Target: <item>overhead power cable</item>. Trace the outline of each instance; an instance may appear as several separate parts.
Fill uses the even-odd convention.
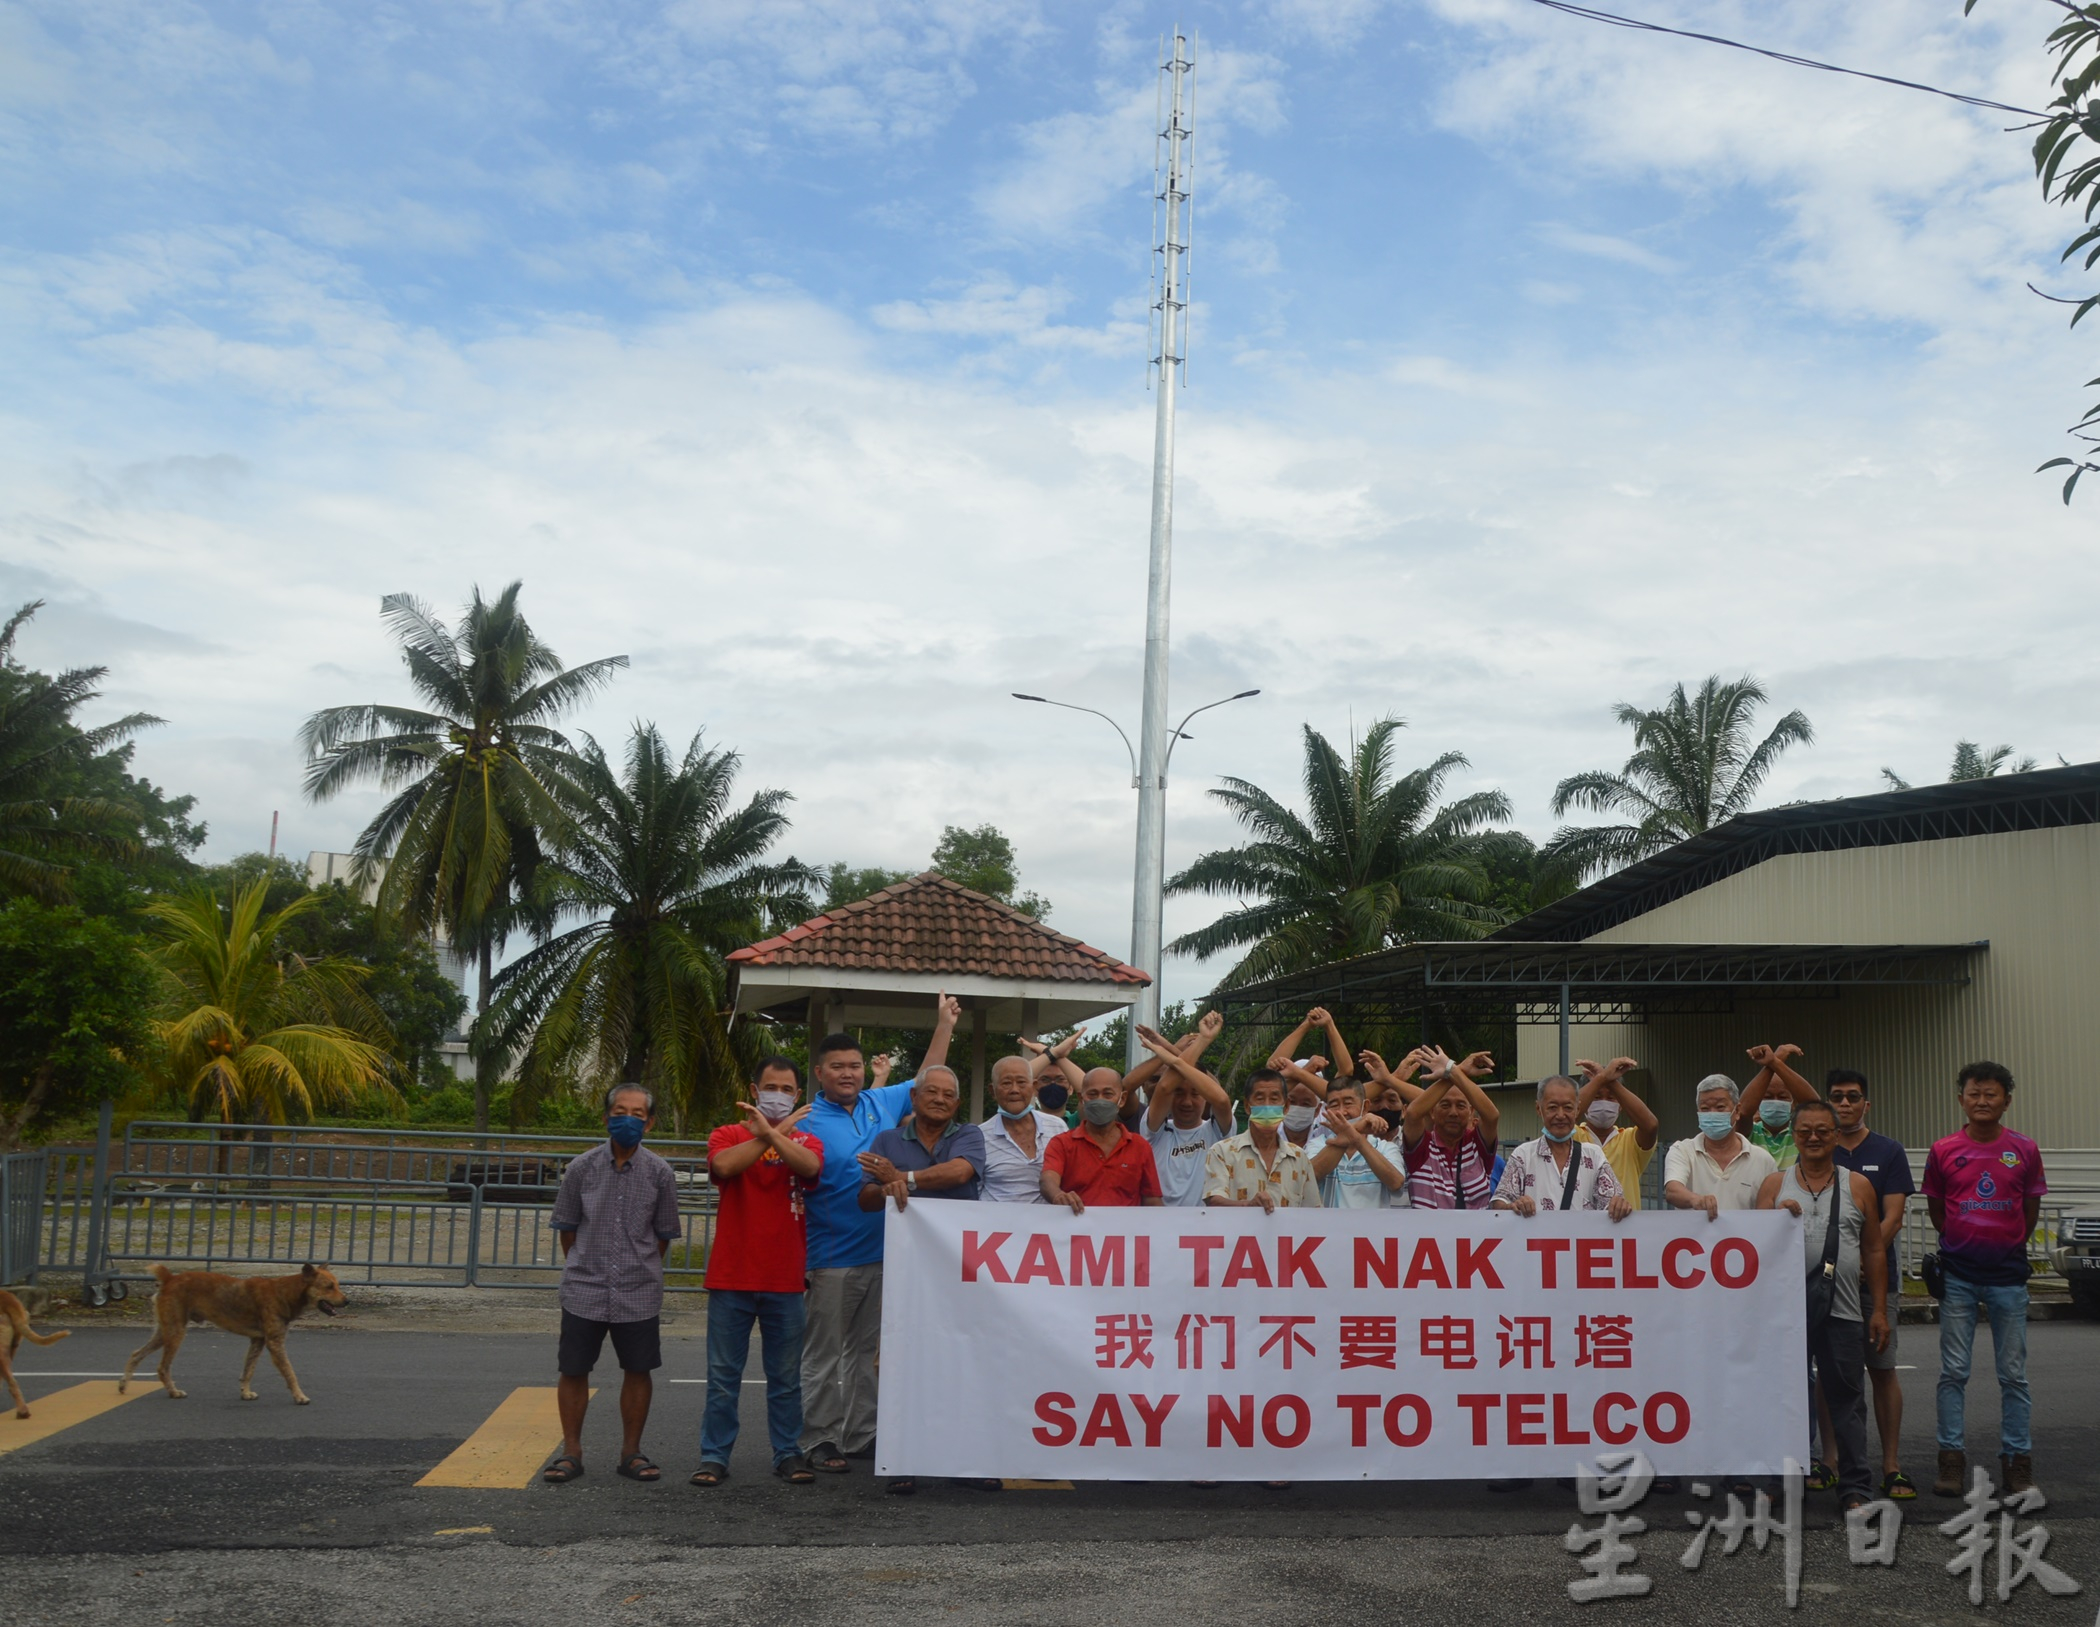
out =
[[[1901,78],[1850,68],[1754,45],[1713,34],[1678,28],[1623,16],[1561,0],[1531,0],[1537,5],[1583,19],[1638,31],[1669,35],[1740,50],[1782,63],[1866,80],[1934,95],[1969,106],[2044,120],[2052,115]]]

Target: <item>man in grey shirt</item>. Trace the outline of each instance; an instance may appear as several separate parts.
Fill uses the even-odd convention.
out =
[[[640,1441],[653,1393],[652,1371],[662,1365],[659,1323],[663,1289],[663,1256],[681,1229],[674,1173],[668,1163],[639,1145],[653,1121],[653,1093],[638,1085],[620,1085],[609,1091],[604,1105],[608,1141],[569,1162],[549,1222],[560,1237],[563,1259],[557,1401],[564,1436],[562,1452],[544,1472],[545,1481],[562,1484],[582,1475],[581,1431],[589,1399],[589,1377],[609,1333],[623,1376],[620,1402],[623,1440],[617,1474],[641,1481],[658,1481],[661,1470],[641,1454]]]

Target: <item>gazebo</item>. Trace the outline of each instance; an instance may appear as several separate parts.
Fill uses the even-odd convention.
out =
[[[944,992],[959,999],[969,1022],[970,1115],[982,1119],[987,1078],[986,1036],[995,1031],[1028,1037],[1131,1007],[1149,975],[986,896],[929,871],[729,954],[732,1010],[808,1025],[813,1037],[857,1026],[933,1028],[937,997]]]

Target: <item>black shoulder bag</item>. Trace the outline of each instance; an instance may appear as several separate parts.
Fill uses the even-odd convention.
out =
[[[1830,1315],[1834,1301],[1836,1285],[1836,1263],[1840,1249],[1840,1218],[1843,1196],[1838,1190],[1838,1180],[1848,1173],[1840,1167],[1834,1170],[1830,1191],[1831,1210],[1819,1269],[1810,1274],[1807,1286],[1808,1329],[1812,1334]],[[1796,1185],[1806,1196],[1806,1191],[1796,1173]]]
[[[1583,1162],[1584,1144],[1577,1142],[1571,1146],[1571,1154],[1564,1184],[1560,1207],[1563,1212],[1573,1208],[1575,1194]]]

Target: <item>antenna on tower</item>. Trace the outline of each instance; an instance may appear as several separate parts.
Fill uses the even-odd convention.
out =
[[[1132,1010],[1128,1055],[1133,1066],[1144,1053],[1137,1029],[1158,1024],[1163,930],[1165,769],[1172,736],[1167,723],[1175,414],[1187,354],[1189,253],[1192,227],[1192,175],[1195,53],[1190,40],[1177,29],[1169,49],[1162,43],[1155,150],[1152,366],[1158,370],[1148,583],[1131,961],[1151,977]]]

